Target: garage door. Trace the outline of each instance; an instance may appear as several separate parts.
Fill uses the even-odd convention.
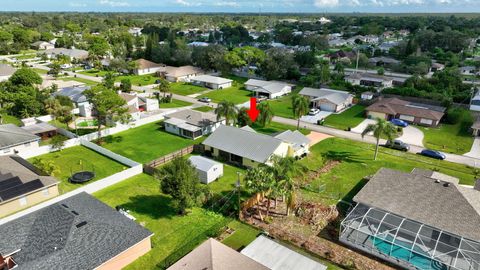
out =
[[[424,119],[423,117],[420,121],[421,124],[431,125],[433,124],[433,120],[429,119]]]
[[[320,110],[325,111],[334,112],[336,109],[336,105],[329,103],[324,103],[320,104]]]
[[[399,118],[403,120],[413,122],[415,118],[413,117],[415,116],[404,115],[400,115],[400,116]]]

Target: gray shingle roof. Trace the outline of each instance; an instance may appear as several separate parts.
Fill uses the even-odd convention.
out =
[[[89,55],[88,51],[77,49],[56,48],[55,48],[53,49],[49,49],[44,52],[45,54],[50,55],[56,56],[57,55],[66,55],[72,58],[81,59],[87,58]]]
[[[183,110],[172,113],[165,116],[166,119],[177,119],[187,123],[193,125],[200,127],[203,127],[211,125],[218,122],[223,121],[223,118],[218,121],[217,122],[217,117],[215,114],[208,112],[203,112],[187,109]]]
[[[17,253],[12,257],[19,265],[18,269],[94,269],[124,251],[150,236],[151,232],[93,197],[85,193],[81,193],[0,226],[0,234],[3,238],[0,242],[0,254],[7,254],[22,249]],[[76,227],[83,221],[87,222],[85,226]]]
[[[354,198],[354,201],[387,211],[409,219],[417,221],[445,231],[477,241],[480,241],[480,230],[477,228],[480,223],[480,192],[466,187],[460,186],[451,180],[451,177],[439,177],[439,173],[432,173],[430,177],[426,176],[428,174],[421,170],[415,170],[411,173],[407,173],[389,169],[381,168]],[[449,181],[444,181],[441,179],[450,179]],[[438,181],[432,177],[440,178]]]
[[[341,104],[343,103],[352,96],[350,93],[343,91],[336,90],[323,88],[319,89],[305,87],[298,93],[301,95],[308,96],[314,99],[315,100],[321,99],[325,99],[329,101],[334,104]]]
[[[0,126],[0,149],[12,147],[18,145],[24,144],[26,143],[40,140],[40,137],[32,134],[13,124],[5,124]]]
[[[53,96],[64,96],[68,97],[75,103],[80,103],[87,102],[86,96],[82,93],[86,90],[91,88],[88,86],[76,86],[74,87],[68,87],[61,89],[53,94]]]
[[[54,126],[44,122],[40,122],[35,124],[22,127],[21,128],[26,131],[32,134],[38,134],[53,131],[57,130],[58,128]]]
[[[286,86],[291,86],[288,84],[283,82],[275,81],[266,81],[254,79],[250,79],[244,84],[248,86],[256,87],[255,90],[263,90],[263,92],[266,92],[272,94],[278,93],[282,91]]]
[[[16,69],[11,66],[7,64],[0,64],[0,76],[9,76],[13,75],[16,71]]]
[[[195,81],[207,83],[217,84],[219,85],[233,82],[233,80],[227,79],[225,78],[208,75],[201,75],[191,78],[191,81]]]
[[[282,144],[282,140],[270,136],[249,131],[242,129],[229,126],[221,125],[205,140],[203,144],[214,148],[262,163],[266,162],[272,155],[277,148]]]

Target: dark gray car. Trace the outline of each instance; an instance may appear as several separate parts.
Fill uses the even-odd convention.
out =
[[[387,141],[387,142],[384,146],[388,148],[390,148],[403,151],[407,151],[411,148],[410,147],[409,145],[405,143],[400,140],[394,140],[392,141]]]

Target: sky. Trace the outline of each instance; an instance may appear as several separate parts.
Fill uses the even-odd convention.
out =
[[[349,12],[377,12],[382,13],[425,12],[429,13],[438,12],[444,13],[465,12],[469,13],[480,12],[480,0],[0,0],[0,11],[73,11],[120,12],[252,12],[256,13],[261,12],[319,13]]]

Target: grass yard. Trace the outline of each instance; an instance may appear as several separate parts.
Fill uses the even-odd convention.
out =
[[[86,84],[86,85],[90,86],[94,86],[98,84],[98,82],[91,80],[86,79],[77,77],[62,77],[57,79],[67,81],[75,81]]]
[[[472,135],[469,130],[471,126],[471,122],[462,122],[454,125],[450,124],[441,124],[435,128],[422,127],[418,127],[424,134],[424,138],[423,142],[425,147],[432,149],[450,153],[459,154],[464,154],[470,151],[473,143],[474,139]]]
[[[162,109],[169,108],[173,108],[184,107],[192,105],[193,103],[176,99],[171,99],[173,100],[169,103],[160,103],[159,107]]]
[[[116,82],[120,82],[124,79],[130,79],[131,82],[133,86],[142,86],[155,84],[155,81],[160,79],[152,74],[150,75],[127,75],[117,76],[115,79]]]
[[[102,77],[106,75],[109,72],[105,71],[93,69],[89,69],[91,70],[86,70],[78,72],[80,74],[89,75],[87,76]]]
[[[200,107],[194,108],[192,109],[198,111],[203,112],[209,112],[214,110],[215,109],[209,106],[202,106]]]
[[[6,113],[0,111],[0,118],[2,122],[2,124],[13,124],[18,126],[22,126],[22,123],[20,119],[14,116],[6,114]]]
[[[292,130],[292,131],[296,130],[296,126],[293,126],[281,123],[275,122],[272,121],[270,124],[265,127],[261,127],[261,126],[257,124],[253,124],[252,127],[254,129],[258,132],[261,133],[268,134],[268,135],[282,132],[286,130]],[[307,135],[310,133],[310,130],[302,128],[298,129],[302,134]]]
[[[60,186],[59,184],[60,193],[65,193],[86,184],[74,184],[69,182],[68,179],[73,173],[84,170],[93,171],[95,172],[95,178],[87,183],[92,183],[93,181],[101,179],[121,171],[127,168],[126,166],[115,161],[94,151],[82,146],[74,146],[76,147],[67,148],[59,152],[50,153],[29,159],[31,161],[37,158],[40,159],[53,161],[59,170],[59,174],[55,177],[60,180]]]
[[[188,96],[189,95],[196,94],[209,90],[206,88],[186,83],[182,83],[178,82],[179,83],[171,83],[170,86],[170,92],[180,95]]]
[[[306,197],[315,200],[319,199],[324,202],[331,204],[335,204],[341,199],[350,201],[353,197],[365,184],[364,177],[374,174],[379,169],[383,167],[409,172],[414,168],[420,168],[434,170],[459,178],[461,184],[467,184],[472,185],[478,176],[476,170],[465,165],[432,159],[414,154],[402,152],[384,148],[380,148],[379,155],[377,161],[373,161],[374,145],[343,139],[335,138],[331,138],[323,141],[310,148],[311,154],[300,162],[306,166],[311,170],[318,170],[323,165],[325,154],[342,157],[342,162],[330,171],[313,180],[308,191],[304,190]]]
[[[236,220],[234,220],[227,225],[236,231],[228,237],[224,239],[222,243],[236,250],[241,250],[254,240],[261,233],[258,229],[253,227],[249,225]]]
[[[202,140],[202,138],[195,141],[187,139],[168,133],[164,131],[161,122],[144,125],[105,138],[105,142],[104,147],[114,152],[141,163],[146,163],[152,160],[194,144]]]
[[[213,103],[218,103],[225,100],[230,101],[236,104],[240,104],[249,101],[252,92],[243,89],[243,85],[241,85],[238,83],[234,82],[232,87],[224,89],[213,90],[205,95],[202,95],[198,98],[203,97],[207,97],[211,98]]]
[[[32,68],[32,70],[33,70],[39,74],[44,75],[45,73],[46,75],[48,71],[43,69],[36,68]]]
[[[327,126],[343,130],[345,130],[349,127],[353,128],[360,124],[365,118],[364,112],[365,106],[359,105],[355,105],[340,114],[332,114],[325,119],[324,125]]]
[[[237,171],[241,173],[241,175],[245,175],[245,170],[237,167],[232,166],[227,164],[223,164],[224,173],[222,177],[213,182],[207,185],[209,186],[212,193],[218,194],[225,195],[235,189],[235,185],[238,179]]]
[[[273,110],[275,115],[277,116],[294,119],[292,104],[292,95],[288,95],[276,99],[270,100],[268,102]]]

